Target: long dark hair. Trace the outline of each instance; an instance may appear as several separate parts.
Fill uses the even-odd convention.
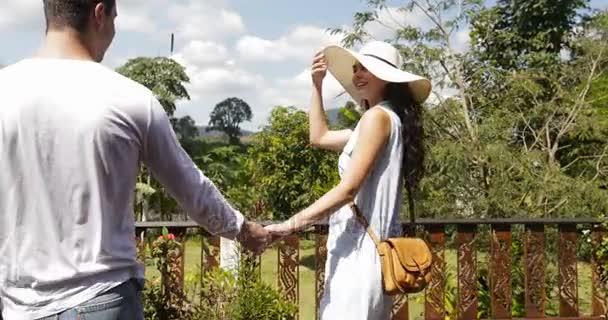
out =
[[[421,106],[415,102],[411,93],[410,88],[407,84],[395,83],[388,83],[386,89],[385,94],[385,98],[390,104],[394,111],[400,118],[402,125],[403,147],[403,158],[402,169],[405,187],[407,192],[410,213],[414,214],[414,203],[415,193],[424,174],[424,162],[425,156],[423,119]]]

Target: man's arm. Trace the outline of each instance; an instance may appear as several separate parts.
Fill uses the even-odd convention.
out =
[[[170,124],[168,117],[160,104],[156,99],[152,97],[142,149],[142,159],[153,175],[178,202],[186,211],[191,218],[212,234],[231,239],[237,239],[251,250],[258,251],[266,242],[268,235],[264,229],[257,225],[249,222],[245,223],[243,215],[232,207],[225,199],[213,183],[198,168],[180,145]]]

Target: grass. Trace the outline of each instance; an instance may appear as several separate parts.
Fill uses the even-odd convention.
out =
[[[300,245],[299,288],[299,307],[301,320],[310,320],[315,318],[315,273],[314,242],[309,240],[301,240]],[[578,262],[578,283],[579,307],[582,315],[591,314],[591,269],[589,264],[585,262]],[[277,288],[278,253],[276,248],[269,248],[262,256],[261,268],[263,281]],[[200,239],[193,238],[186,241],[185,260],[186,258],[185,271],[186,277],[196,274],[200,268],[201,243]],[[423,319],[424,309],[422,294],[409,296],[409,305],[410,319]],[[456,281],[453,276],[457,271],[455,250],[445,250],[447,272],[452,275],[450,279],[451,285],[456,285]],[[158,271],[149,264],[146,268],[146,278],[151,279],[159,276]],[[481,252],[477,254],[478,266],[488,265],[488,255]],[[554,288],[551,297],[551,301],[554,305],[559,306],[557,288]]]

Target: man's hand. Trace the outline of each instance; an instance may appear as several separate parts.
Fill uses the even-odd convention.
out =
[[[245,221],[240,232],[237,236],[237,240],[247,249],[251,251],[257,255],[261,254],[266,248],[266,247],[271,241],[271,237],[268,231],[264,229],[264,227],[259,224],[249,221]]]

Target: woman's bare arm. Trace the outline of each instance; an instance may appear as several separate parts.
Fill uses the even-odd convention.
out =
[[[390,132],[390,117],[385,111],[380,108],[371,108],[362,118],[360,127],[359,138],[355,146],[351,162],[340,183],[328,192],[313,204],[292,217],[288,220],[280,224],[268,226],[267,229],[276,236],[285,235],[292,233],[324,219],[343,206],[353,201],[372,168],[376,160],[383,151],[388,140]]]

